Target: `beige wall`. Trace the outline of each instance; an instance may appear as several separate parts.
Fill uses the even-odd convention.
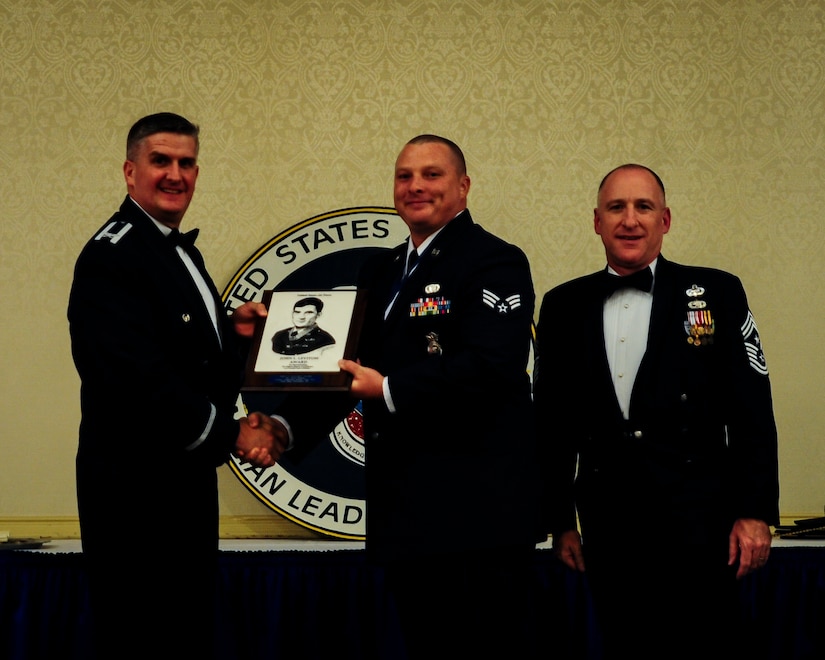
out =
[[[772,377],[780,440],[782,514],[788,517],[822,515],[825,502],[824,386],[825,230],[825,3],[801,0],[607,1],[452,0],[443,2],[225,0],[220,2],[0,0],[0,281],[3,287],[0,419],[0,520],[75,520],[73,459],[79,418],[78,382],[70,356],[65,310],[74,260],[85,240],[115,209],[126,192],[121,173],[126,130],[137,117],[160,110],[180,111],[203,127],[199,188],[184,224],[202,227],[200,245],[220,289],[260,244],[296,222],[327,211],[362,205],[391,206],[391,173],[395,155],[405,140],[423,131],[449,135],[465,148],[473,183],[469,204],[477,221],[527,250],[539,294],[561,281],[602,267],[604,258],[591,224],[595,187],[605,171],[625,161],[644,162],[660,172],[668,188],[674,226],[664,245],[668,258],[734,270],[744,282],[761,333]],[[235,521],[278,517],[250,495],[227,468],[221,468],[221,513]],[[124,401],[124,424],[140,412]]]

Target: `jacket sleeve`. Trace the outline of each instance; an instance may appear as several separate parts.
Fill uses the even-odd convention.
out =
[[[779,525],[778,444],[768,367],[754,318],[749,308],[745,292],[740,280],[731,275],[730,296],[725,306],[731,310],[730,318],[719,339],[724,342],[722,355],[725,362],[725,372],[730,375],[726,383],[728,395],[726,420],[731,472],[729,500],[734,518],[758,518],[772,525]]]
[[[534,363],[533,390],[537,445],[543,482],[542,506],[545,530],[554,535],[577,528],[575,496],[574,488],[579,441],[575,424],[577,401],[564,377],[558,375],[568,373],[573,355],[565,336],[567,326],[560,311],[566,308],[558,288],[545,294],[541,304],[538,323],[536,329],[536,355]]]

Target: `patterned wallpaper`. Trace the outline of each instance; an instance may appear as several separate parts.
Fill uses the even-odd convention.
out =
[[[477,221],[527,250],[538,291],[604,265],[599,241],[591,229],[595,190],[602,174],[621,162],[638,161],[657,169],[667,185],[674,226],[664,243],[669,258],[729,269],[742,276],[762,335],[772,376],[780,434],[783,514],[822,515],[825,493],[823,313],[825,281],[822,259],[825,230],[825,2],[805,0],[437,0],[372,1],[296,0],[0,0],[0,279],[3,287],[0,428],[5,449],[0,481],[0,515],[75,516],[73,466],[79,412],[77,379],[70,359],[65,309],[74,259],[87,237],[115,210],[126,191],[121,172],[126,131],[139,116],[161,110],[178,111],[202,126],[201,177],[185,226],[202,228],[200,244],[220,288],[256,248],[280,230],[319,213],[354,206],[391,205],[392,163],[405,140],[424,131],[445,134],[464,147],[473,184],[469,204]],[[221,483],[224,514],[260,514],[263,508],[225,474]],[[124,401],[124,423],[134,413]]]

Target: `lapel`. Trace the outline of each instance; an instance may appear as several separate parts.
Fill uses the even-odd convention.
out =
[[[409,318],[410,303],[424,295],[422,287],[428,282],[439,279],[445,266],[456,259],[455,255],[465,241],[467,232],[471,231],[474,224],[469,211],[466,209],[447,224],[419,258],[416,268],[402,284],[394,304],[385,322],[388,327],[397,323],[402,319]],[[398,247],[392,263],[391,277],[393,282],[397,281],[403,270],[407,242]]]
[[[638,370],[631,397],[631,411],[633,411],[637,397],[642,397],[653,391],[650,382],[654,374],[654,368],[660,358],[664,343],[669,339],[666,335],[668,331],[668,320],[671,316],[674,298],[672,294],[675,286],[675,274],[673,265],[660,254],[657,264],[653,292],[653,300],[649,328],[647,346]]]
[[[648,358],[651,354],[655,355],[659,350],[665,335],[667,322],[673,303],[672,293],[675,282],[672,264],[660,255],[657,264],[653,295],[653,299],[647,349],[641,367],[650,362]]]
[[[219,346],[214,327],[205,308],[206,304],[189,271],[179,256],[175,247],[161,232],[152,221],[127,195],[120,210],[125,220],[131,223],[154,256],[154,263],[163,264],[163,272],[169,274],[164,277],[170,306],[180,307],[180,314],[186,314],[196,306],[202,313],[192,314],[193,318],[204,319],[206,323],[201,323],[201,329]],[[190,252],[190,256],[206,282],[217,310],[219,331],[225,335],[225,327],[220,325],[224,318],[220,296],[213,281],[206,270],[203,257],[194,245]]]
[[[212,297],[212,301],[215,306],[217,312],[217,316],[220,322],[222,306],[223,304],[219,293],[216,286],[213,281],[206,268],[203,257],[197,247],[193,245],[187,251],[207,285]]]
[[[375,300],[379,302],[381,308],[375,312],[380,313],[382,320],[387,307],[390,303],[397,289],[397,294],[395,301],[389,313],[383,322],[386,326],[399,318],[399,308],[404,306],[401,302],[410,286],[410,277],[405,283],[401,282],[403,274],[407,243],[405,242],[393,249],[390,257],[377,272],[374,281]]]

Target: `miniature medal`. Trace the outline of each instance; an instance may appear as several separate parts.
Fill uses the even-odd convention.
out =
[[[711,312],[707,307],[707,302],[698,298],[705,294],[705,288],[694,283],[685,293],[688,298],[686,318],[684,326],[687,335],[687,342],[694,346],[712,345],[715,331],[715,321]]]

